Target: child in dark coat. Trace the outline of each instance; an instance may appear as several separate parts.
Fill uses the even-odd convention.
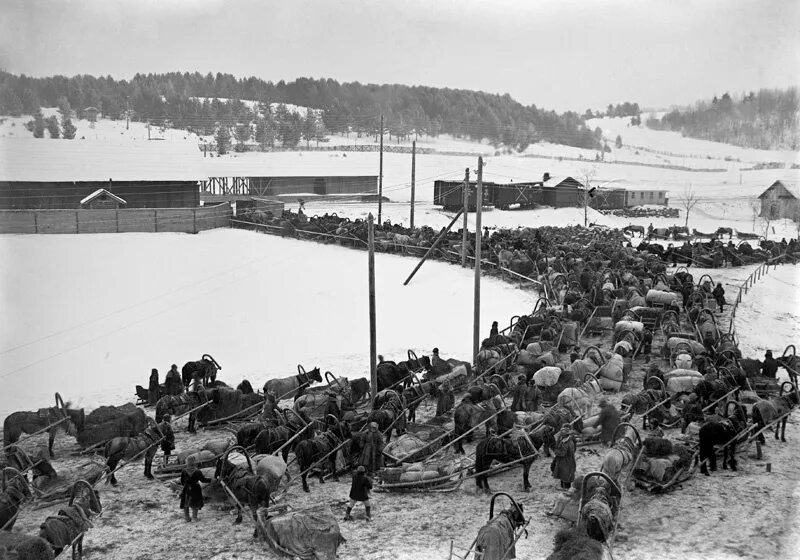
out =
[[[187,458],[186,468],[181,472],[181,483],[183,487],[180,500],[180,506],[184,513],[185,519],[187,522],[191,521],[189,514],[190,507],[192,511],[192,518],[197,522],[198,510],[202,508],[204,504],[202,490],[199,483],[202,482],[207,483],[212,481],[204,476],[201,470],[197,468],[197,460],[193,455]]]
[[[356,502],[364,502],[366,513],[366,520],[371,522],[371,504],[369,500],[369,492],[372,488],[372,481],[366,474],[366,470],[363,465],[358,467],[357,471],[353,476],[349,495],[350,501],[346,510],[345,521],[352,520],[351,513]]]

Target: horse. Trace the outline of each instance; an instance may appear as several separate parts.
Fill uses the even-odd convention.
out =
[[[164,415],[167,414],[174,416],[180,415],[198,407],[202,404],[209,402],[205,390],[199,391],[192,391],[176,395],[170,395],[162,397],[156,404],[155,417],[155,421],[158,423],[162,422]],[[196,411],[189,413],[188,427],[188,431],[193,434],[196,430],[195,424],[197,415]]]
[[[49,436],[48,449],[50,457],[54,459],[53,447],[56,434],[59,430],[64,430],[68,435],[75,437],[83,429],[85,421],[84,409],[69,409],[64,403],[60,395],[56,392],[56,400],[57,406],[39,409],[38,411],[15,411],[5,418],[3,426],[4,446],[17,442],[22,433],[32,434],[50,427],[47,431]]]
[[[715,446],[727,444],[723,449],[723,461],[722,468],[726,470],[729,462],[732,471],[736,471],[735,447],[737,442],[737,437],[747,425],[746,411],[739,403],[727,403],[734,404],[735,415],[726,418],[714,417],[703,424],[699,431],[699,456],[695,460],[701,462],[701,471],[704,475],[709,476],[709,464],[711,471],[716,471],[716,461]],[[726,407],[727,414],[730,407]]]
[[[407,404],[407,410],[408,414],[407,419],[408,422],[415,422],[416,418],[416,411],[423,399],[423,395],[435,396],[437,389],[437,383],[434,381],[425,381],[418,384],[413,384],[402,392],[402,398]]]
[[[44,539],[51,544],[55,556],[59,555],[66,546],[72,545],[72,558],[80,560],[82,556],[82,546],[84,533],[92,526],[90,518],[102,512],[102,506],[98,494],[86,480],[79,480],[73,485],[70,500],[67,507],[58,511],[58,515],[48,517],[40,526],[39,537]],[[78,496],[78,489],[82,490]]]
[[[253,444],[256,437],[264,430],[282,425],[271,419],[266,419],[261,421],[245,423],[239,427],[236,433],[237,444],[242,447],[246,448]]]
[[[779,439],[779,430],[781,433],[780,438],[782,442],[786,442],[785,435],[785,431],[789,413],[798,403],[800,399],[796,386],[788,382],[784,382],[781,386],[781,393],[783,393],[784,386],[789,385],[794,390],[776,397],[772,397],[769,399],[760,400],[753,404],[752,411],[753,422],[760,430],[781,417],[783,417],[775,426],[775,439]],[[762,432],[758,437],[760,443],[766,443]]]
[[[554,444],[554,436],[561,428],[565,424],[572,424],[573,428],[579,432],[583,430],[583,422],[580,416],[576,415],[572,409],[556,404],[546,411],[540,423],[530,432],[530,436],[537,450],[543,446],[545,457],[551,457],[550,451]]]
[[[462,435],[468,432],[472,428],[486,421],[486,436],[488,437],[492,428],[496,427],[496,421],[490,420],[499,411],[506,407],[501,397],[498,395],[478,405],[474,404],[469,397],[464,397],[454,411],[453,417],[455,426],[453,436],[457,438],[455,452],[465,454]],[[467,435],[467,440],[471,440],[472,432]]]
[[[490,519],[478,532],[475,542],[475,558],[480,558],[488,560],[511,558],[516,558],[515,544],[516,540],[516,531],[519,527],[523,527],[527,524],[523,513],[523,506],[512,500],[512,507],[502,511],[498,515],[494,516],[494,497],[490,509]]]
[[[322,376],[318,366],[308,372],[300,365],[298,365],[298,374],[293,376],[282,378],[268,380],[264,385],[263,390],[265,394],[271,392],[275,394],[278,400],[294,397],[295,398],[302,394],[305,388],[316,382],[322,382]]]
[[[220,365],[208,354],[204,354],[199,361],[187,362],[182,369],[182,381],[187,390],[194,377],[201,378],[205,386],[215,380],[217,371],[222,369]]]
[[[391,428],[394,427],[398,436],[404,433],[406,428],[405,401],[402,396],[393,390],[385,390],[387,391],[377,394],[373,402],[373,409],[370,413],[367,419],[367,423],[374,422],[378,423],[378,429],[382,432],[387,432],[387,443],[391,442]]]
[[[334,449],[352,437],[349,424],[342,422],[332,426],[326,431],[310,439],[300,441],[295,448],[295,453],[301,472],[302,487],[305,492],[310,492],[307,482],[308,471],[317,462],[324,461],[323,466],[327,463],[332,474],[336,472]],[[325,468],[321,468],[319,475],[320,483],[324,485],[324,474]]]
[[[491,399],[493,397],[501,394],[500,390],[496,384],[492,383],[481,385],[476,385],[470,386],[467,390],[468,395],[470,398],[472,403],[475,404]]]
[[[486,471],[489,470],[493,461],[504,463],[521,460],[523,476],[523,491],[528,492],[531,487],[529,480],[529,471],[537,453],[534,442],[525,434],[520,434],[504,437],[491,436],[477,444],[475,462],[476,484],[479,489],[483,489],[486,493],[490,492]]]
[[[613,560],[607,547],[588,535],[580,529],[576,528],[569,528],[567,529],[561,529],[556,535],[554,539],[554,550],[545,560]]]
[[[117,482],[114,472],[121,458],[130,459],[144,452],[144,476],[149,479],[155,478],[151,473],[152,461],[158,449],[158,443],[165,440],[174,446],[174,436],[171,426],[164,422],[156,424],[150,419],[151,425],[142,432],[133,437],[116,437],[107,442],[104,447],[104,456],[107,460],[107,468],[110,475],[110,483],[115,486]]]
[[[10,467],[5,467],[2,471],[2,492],[0,492],[0,531],[6,530],[10,531],[13,529],[19,509],[21,503],[31,497],[31,493],[29,483],[25,477],[18,469]]]
[[[627,232],[632,234],[639,233],[639,236],[643,238],[645,234],[645,227],[640,225],[629,225],[624,227],[622,231]]]
[[[789,345],[784,351],[783,355],[777,358],[776,361],[779,367],[783,367],[787,371],[790,380],[794,385],[798,385],[798,374],[800,374],[800,357],[797,356],[794,345]],[[791,348],[791,353],[788,352]]]
[[[241,502],[247,503],[250,507],[253,519],[258,527],[257,510],[259,506],[268,507],[270,503],[270,484],[265,476],[257,474],[254,470],[249,456],[243,448],[236,446],[228,450],[225,455],[217,460],[214,478],[226,487],[236,498],[237,516],[235,523],[242,523],[242,513]],[[247,465],[235,465],[228,460],[229,454],[236,449],[247,459]],[[256,528],[253,535],[255,539],[258,535],[258,529]]]
[[[282,448],[282,455],[285,463],[287,461],[290,448],[286,443],[295,436],[302,432],[298,437],[299,442],[305,439],[313,438],[315,433],[313,426],[308,424],[301,419],[299,415],[294,414],[290,417],[287,413],[286,423],[279,426],[269,427],[260,431],[253,442],[257,454],[271,454]]]

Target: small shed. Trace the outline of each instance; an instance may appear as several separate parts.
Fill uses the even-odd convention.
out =
[[[543,197],[542,204],[555,207],[574,207],[582,205],[583,198],[585,189],[582,183],[571,177],[567,176],[555,177],[546,172],[543,177]]]
[[[798,191],[797,186],[786,181],[777,180],[758,197],[761,203],[761,208],[759,216],[770,219],[788,218],[796,221],[800,221],[800,197],[798,197]]]
[[[99,111],[96,107],[91,106],[84,109],[83,113],[86,119],[90,122],[96,122]]]
[[[127,207],[127,202],[123,199],[115,195],[106,189],[100,188],[88,195],[80,201],[81,208],[88,209],[117,209]]]

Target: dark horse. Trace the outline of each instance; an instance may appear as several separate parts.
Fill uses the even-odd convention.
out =
[[[320,484],[324,483],[325,463],[329,466],[330,472],[335,474],[336,470],[334,449],[352,437],[351,431],[348,423],[342,422],[333,425],[326,431],[310,439],[300,441],[295,448],[295,452],[301,472],[302,485],[305,492],[310,492],[307,482],[308,471],[315,463],[322,462],[322,467],[319,472]]]
[[[454,422],[454,428],[453,437],[457,439],[454,452],[464,454],[465,452],[463,446],[463,435],[466,434],[468,441],[472,439],[473,432],[469,431],[485,421],[486,436],[488,437],[492,428],[496,428],[497,423],[495,418],[499,412],[505,405],[500,396],[493,397],[479,405],[473,404],[469,397],[465,396],[455,409],[453,414]]]
[[[536,455],[535,445],[526,433],[507,437],[490,437],[478,443],[475,462],[476,482],[477,487],[489,494],[488,474],[485,473],[490,469],[493,460],[502,463],[507,463],[518,460],[522,463],[523,471],[523,490],[527,492],[531,487],[529,480],[529,472]]]
[[[407,388],[411,384],[413,372],[421,370],[428,372],[432,370],[431,362],[428,356],[423,356],[419,358],[414,357],[399,363],[392,361],[381,361],[377,367],[377,388],[379,392],[388,389],[393,389],[402,384],[402,388]]]
[[[249,456],[245,450],[238,446],[234,446],[225,453],[217,462],[214,478],[226,486],[237,499],[237,516],[235,523],[242,523],[242,512],[240,504],[245,501],[250,507],[253,519],[258,526],[257,512],[258,506],[268,507],[270,502],[270,493],[269,484],[265,477],[255,473]],[[229,454],[234,450],[239,451],[247,460],[247,465],[235,465],[228,460]],[[256,527],[253,536],[258,537],[258,531]]]
[[[406,430],[405,400],[399,393],[393,390],[387,390],[378,394],[373,401],[373,409],[369,414],[367,422],[376,422],[380,431],[387,434],[387,444],[391,439],[391,428],[394,427],[398,436],[402,435]]]
[[[15,523],[20,504],[31,497],[29,484],[25,477],[16,469],[11,467],[7,467],[2,470],[2,492],[0,492],[0,530],[6,530],[11,531]]]
[[[193,378],[197,377],[202,379],[204,386],[216,379],[217,371],[223,369],[210,354],[204,354],[199,361],[187,362],[182,369],[182,382],[187,389],[191,383]]]
[[[19,411],[11,414],[5,418],[3,427],[4,439],[4,447],[16,442],[23,433],[31,434],[45,429],[49,426],[48,432],[49,436],[48,447],[50,457],[54,458],[53,447],[56,434],[60,429],[74,437],[83,429],[85,417],[84,409],[68,409],[60,395],[56,393],[56,406],[40,409],[36,412],[30,411]]]
[[[730,401],[726,407],[726,418],[714,417],[703,424],[699,431],[699,456],[696,460],[701,462],[701,471],[704,475],[709,476],[709,465],[712,472],[716,470],[716,459],[715,446],[723,445],[723,463],[722,468],[726,470],[729,463],[732,471],[736,471],[735,448],[739,434],[745,429],[747,423],[746,412],[741,404]],[[734,415],[730,416],[730,404],[734,409]]]
[[[775,439],[779,439],[779,431],[781,441],[785,443],[785,431],[789,413],[798,402],[799,398],[797,388],[789,382],[784,382],[781,386],[781,395],[777,397],[773,397],[756,402],[753,406],[752,411],[753,421],[760,431],[769,424],[777,421],[775,428]],[[763,433],[760,433],[758,437],[760,442],[765,443]],[[782,393],[786,386],[790,386],[790,392],[786,394]]]
[[[298,374],[290,377],[273,379],[268,380],[263,387],[264,394],[273,393],[278,400],[289,398],[296,398],[302,394],[305,388],[309,386],[314,382],[322,382],[322,376],[318,367],[306,372],[302,366],[298,364]]]
[[[152,424],[142,432],[133,437],[116,437],[107,442],[104,447],[104,455],[107,459],[107,467],[110,474],[110,483],[115,486],[117,482],[114,472],[120,460],[124,458],[130,460],[144,452],[144,474],[146,478],[153,479],[151,471],[153,459],[158,449],[157,444],[165,439],[174,449],[174,436],[171,426],[166,423]]]
[[[72,558],[82,558],[82,546],[84,533],[92,526],[90,518],[102,512],[102,506],[98,494],[86,480],[79,480],[73,485],[70,500],[68,506],[58,511],[58,515],[49,517],[41,524],[39,536],[50,543],[56,556],[60,555],[63,549],[68,546],[72,545]]]
[[[177,395],[170,395],[162,397],[156,404],[155,419],[158,424],[162,421],[165,414],[169,414],[173,416],[180,415],[198,407],[203,404],[209,402],[205,391],[201,390],[196,392],[191,391]],[[192,433],[196,431],[195,425],[197,416],[196,411],[189,414],[188,427],[188,431]]]
[[[265,428],[259,432],[254,441],[255,451],[260,454],[272,454],[282,447],[282,455],[285,463],[288,459],[288,454],[291,447],[285,444],[295,436],[302,431],[295,441],[312,438],[315,433],[313,426],[308,424],[298,415],[287,409],[285,412],[286,416],[286,423],[283,425]]]

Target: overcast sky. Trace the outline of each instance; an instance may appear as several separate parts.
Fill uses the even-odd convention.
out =
[[[0,0],[0,68],[33,76],[89,74],[128,78],[137,72],[191,71],[222,72],[276,81],[305,76],[368,83],[396,83],[472,89],[509,94],[521,102],[560,111],[594,109],[628,100],[647,108],[688,103],[728,91],[735,94],[764,87],[784,87],[800,83],[800,1],[796,0],[374,0]]]

